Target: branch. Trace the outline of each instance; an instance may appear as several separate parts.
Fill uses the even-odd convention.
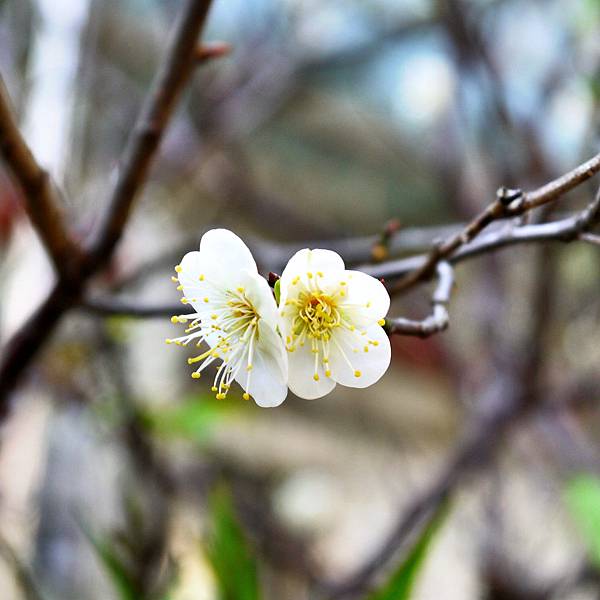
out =
[[[417,321],[399,317],[386,320],[385,328],[388,334],[397,334],[414,336],[425,338],[437,333],[446,330],[449,324],[449,316],[447,308],[454,283],[453,269],[446,261],[438,263],[437,268],[439,280],[432,298],[432,302],[433,310],[431,315],[421,321]]]
[[[198,55],[197,38],[206,18],[211,2],[210,0],[188,0],[186,8],[182,11],[175,26],[169,53],[153,82],[129,142],[125,150],[118,176],[105,217],[96,237],[91,246],[88,270],[95,270],[107,262],[120,238],[127,222],[136,197],[147,177],[152,160],[179,97],[197,61]]]
[[[132,138],[125,151],[119,177],[112,194],[105,219],[87,257],[82,260],[73,277],[59,279],[46,299],[20,330],[10,339],[3,350],[0,362],[0,420],[6,416],[9,408],[7,398],[27,366],[50,335],[64,314],[79,301],[88,279],[108,261],[123,231],[135,199],[144,182],[148,169],[178,98],[196,60],[197,39],[205,21],[211,0],[188,0],[174,29],[174,34],[164,63],[156,77],[137,122]]]
[[[600,237],[585,232],[600,220],[600,191],[594,200],[586,209],[575,215],[555,222],[517,227],[503,228],[482,236],[463,246],[447,261],[441,261],[435,265],[440,275],[440,280],[433,299],[434,309],[432,315],[422,321],[416,321],[400,318],[388,320],[389,333],[426,337],[447,328],[446,300],[436,302],[436,298],[449,298],[453,279],[448,263],[455,264],[510,245],[546,242],[559,242],[566,243],[578,240],[595,244],[600,243]],[[154,318],[170,316],[176,314],[185,314],[186,309],[179,304],[174,303],[150,306],[145,306],[112,298],[91,297],[84,300],[81,306],[91,312],[103,316],[128,316],[134,318]],[[375,277],[392,280],[405,273],[420,269],[426,263],[429,255],[420,255],[386,262],[375,265],[364,265],[357,268],[362,271]],[[439,267],[445,263],[444,274],[440,274]]]
[[[30,219],[58,272],[62,273],[80,257],[80,249],[66,229],[60,204],[47,172],[39,166],[17,127],[6,87],[0,76],[0,152],[22,190],[24,205]]]
[[[519,244],[528,244],[542,242],[561,242],[566,243],[578,240],[594,244],[598,243],[598,236],[591,235],[586,232],[600,220],[600,213],[598,205],[599,200],[597,195],[595,200],[583,211],[573,216],[548,223],[520,226],[508,226],[489,233],[481,235],[474,240],[459,247],[447,260],[453,264],[508,246]],[[358,268],[370,275],[391,280],[407,273],[411,275],[417,272],[421,272],[430,259],[432,253],[425,255],[419,255],[403,259],[398,259],[375,265],[364,265]]]
[[[553,201],[590,178],[600,170],[600,153],[590,160],[557,179],[533,191],[524,194],[519,192],[500,188],[497,199],[489,205],[481,212],[460,232],[452,236],[434,247],[421,265],[398,282],[392,289],[392,293],[402,292],[419,282],[430,278],[434,271],[438,261],[449,259],[460,248],[474,239],[484,229],[495,220],[518,216],[535,208]]]

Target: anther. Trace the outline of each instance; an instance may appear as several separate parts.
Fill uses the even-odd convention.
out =
[[[319,381],[319,379],[320,379],[318,374],[316,372],[313,376],[313,378],[315,381]]]
[[[246,391],[242,396],[244,400],[249,400],[250,398],[250,396]]]
[[[178,273],[182,272],[182,269],[181,265],[176,265],[174,268],[174,270]]]
[[[377,321],[377,324],[381,326],[384,326],[385,324],[385,319],[381,319]]]
[[[193,372],[191,375],[192,378],[195,379],[199,379],[201,377],[201,373],[197,372]]]
[[[354,371],[354,376],[358,378],[359,376],[360,378],[362,374],[361,371],[357,370]]]

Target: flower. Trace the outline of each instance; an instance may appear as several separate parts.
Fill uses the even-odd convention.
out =
[[[278,317],[276,304],[272,291],[265,279],[260,276],[250,251],[240,238],[224,228],[207,231],[202,237],[199,251],[189,252],[175,269],[179,276],[173,279],[179,283],[178,289],[183,290],[182,303],[191,305],[196,312],[172,317],[172,323],[189,323],[185,335],[166,342],[185,346],[192,342],[200,347],[204,341],[209,349],[188,360],[189,364],[200,364],[191,377],[200,378],[202,371],[215,361],[221,361],[211,389],[219,400],[225,398],[234,379],[244,390],[243,398],[248,399],[252,396],[258,405],[265,407],[277,406],[283,402],[287,394],[287,358],[282,340],[276,330]]]
[[[288,353],[288,386],[298,396],[311,399],[320,397],[331,391],[337,383],[345,386],[363,388],[375,383],[387,370],[391,357],[390,342],[382,326],[390,304],[390,298],[383,284],[375,278],[357,271],[346,270],[342,258],[335,252],[319,249],[304,249],[295,254],[284,269],[280,282],[280,326]]]

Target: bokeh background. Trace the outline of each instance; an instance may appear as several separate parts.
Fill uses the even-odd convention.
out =
[[[83,307],[70,312],[15,394],[14,409],[3,429],[0,450],[0,595],[3,600],[254,599],[223,594],[213,559],[219,520],[231,508],[257,565],[262,597],[275,600],[318,598],[325,582],[342,581],[376,550],[400,513],[437,479],[486,394],[501,376],[505,358],[533,344],[540,350],[535,373],[543,407],[522,421],[494,459],[457,487],[448,516],[425,561],[412,597],[421,600],[598,598],[598,537],[578,525],[581,500],[597,510],[599,493],[573,491],[574,476],[598,470],[599,261],[597,248],[577,244],[543,248],[515,247],[459,265],[448,331],[425,340],[394,335],[392,367],[378,384],[366,390],[340,388],[325,398],[309,402],[292,396],[278,409],[263,410],[232,392],[224,403],[214,400],[204,382],[190,379],[186,350],[163,344],[179,328],[166,318],[143,319],[104,315]],[[406,252],[417,253],[491,202],[499,185],[533,189],[595,154],[600,93],[600,1],[590,0],[214,0],[203,39],[231,43],[230,55],[200,65],[162,144],[149,181],[109,270],[93,282],[90,295],[145,307],[178,302],[171,269],[209,227],[227,226],[248,242],[263,273],[279,272],[294,248],[344,242],[349,264],[370,262],[369,248],[393,218]],[[0,67],[27,142],[59,186],[70,223],[81,240],[96,226],[121,152],[165,46],[180,0],[0,0]],[[7,340],[44,297],[53,282],[53,270],[20,205],[19,192],[0,163],[0,340]],[[431,287],[427,284],[394,300],[391,314],[420,318],[429,313]],[[583,206],[594,191],[587,184],[554,208],[557,215]]]

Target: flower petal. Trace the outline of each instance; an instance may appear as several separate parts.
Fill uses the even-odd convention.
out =
[[[359,307],[359,311],[362,317],[368,320],[372,323],[385,317],[389,311],[390,303],[390,297],[384,285],[378,279],[359,271],[348,270],[345,273],[347,284],[347,290],[346,295],[340,302],[340,306],[349,305],[353,305]]]
[[[288,385],[290,389],[296,396],[307,399],[313,399],[321,397],[332,391],[336,384],[332,378],[326,376],[321,364],[318,365],[317,373],[319,377],[318,381],[314,380],[315,368],[315,356],[311,351],[310,346],[300,346],[293,352],[288,354]]]
[[[203,235],[200,245],[200,251],[189,252],[183,258],[178,268],[179,275],[178,279],[183,287],[184,296],[199,313],[211,313],[209,305],[224,290],[234,290],[244,284],[243,279],[247,278],[246,273],[258,274],[256,264],[248,248],[238,236],[226,229],[213,229]]]
[[[244,242],[234,233],[226,229],[214,229],[206,232],[202,237],[200,244],[200,251],[203,263],[212,270],[215,274],[219,273],[228,276],[241,270],[249,270],[257,273],[257,267],[250,251]]]
[[[299,251],[290,259],[283,272],[281,278],[281,302],[284,302],[292,292],[294,279],[298,276],[305,286],[309,286],[309,272],[315,277],[318,273],[324,273],[331,274],[344,271],[345,267],[343,260],[338,254],[332,251],[323,249],[304,249]]]
[[[273,328],[276,326],[278,320],[277,311],[277,306],[273,292],[268,283],[264,278],[257,273],[247,270],[243,273],[242,285],[245,290],[245,295],[252,304],[260,317],[270,323]]]
[[[332,337],[329,358],[332,377],[336,382],[349,387],[362,388],[367,387],[378,381],[388,368],[391,360],[391,350],[389,338],[383,329],[376,324],[367,329],[365,335],[361,335],[358,331],[352,332],[345,330],[337,330]]]
[[[274,407],[280,405],[285,399],[287,395],[287,356],[280,337],[267,321],[261,320],[259,324],[259,332],[254,354],[252,371],[241,370],[236,377],[236,381],[252,396],[257,404],[262,407]],[[250,381],[248,387],[248,378],[250,374]]]

